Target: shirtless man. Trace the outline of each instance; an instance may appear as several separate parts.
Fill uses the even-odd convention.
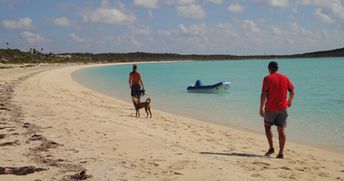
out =
[[[143,91],[144,90],[144,86],[143,82],[141,78],[141,74],[137,71],[137,66],[135,63],[133,66],[133,70],[129,75],[129,86],[131,90],[131,95],[133,100],[135,96],[137,99],[138,97],[138,102],[140,102],[141,92],[141,86]]]

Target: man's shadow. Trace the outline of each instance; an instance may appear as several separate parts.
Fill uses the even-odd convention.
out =
[[[200,154],[207,155],[212,155],[227,156],[233,156],[248,157],[263,157],[265,156],[261,155],[246,153],[225,153],[209,152],[200,152]]]

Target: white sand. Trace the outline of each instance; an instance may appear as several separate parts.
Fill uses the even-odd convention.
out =
[[[132,104],[87,89],[71,79],[71,73],[83,67],[79,66],[41,66],[0,70],[0,91],[12,96],[2,105],[10,110],[1,109],[0,134],[5,134],[4,138],[0,139],[0,144],[13,142],[13,145],[0,145],[0,167],[8,167],[33,166],[47,170],[22,176],[10,175],[0,175],[0,180],[69,180],[71,176],[85,169],[87,175],[93,176],[87,180],[242,180],[344,180],[344,155],[292,143],[287,141],[284,160],[274,159],[275,153],[272,158],[263,157],[267,147],[266,138],[262,135],[248,132],[191,119],[159,111],[154,106],[154,97],[152,97],[153,119],[146,119],[144,111],[140,110],[143,117],[136,119]],[[4,84],[13,88],[14,92],[6,92]],[[278,145],[275,139],[275,147],[278,152]],[[33,72],[41,72],[36,74],[29,75]],[[18,80],[21,76],[26,78]]]

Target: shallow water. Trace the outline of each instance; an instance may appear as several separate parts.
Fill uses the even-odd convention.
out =
[[[247,60],[243,61],[218,61],[184,62],[140,64],[139,68],[145,85],[147,97],[152,97],[153,108],[202,120],[215,123],[233,125],[263,133],[263,120],[258,114],[262,80],[264,76],[268,74],[267,65],[270,60]],[[276,59],[280,66],[279,72],[288,76],[294,85],[296,93],[293,104],[289,111],[287,135],[293,140],[310,144],[335,145],[344,146],[344,58],[323,58],[319,59]],[[130,93],[128,83],[128,75],[131,70],[131,65],[116,65],[83,69],[72,74],[75,79],[85,86],[111,96],[130,101]],[[205,84],[213,84],[223,80],[232,82],[230,90],[227,94],[206,94],[188,93],[185,88],[199,79]]]

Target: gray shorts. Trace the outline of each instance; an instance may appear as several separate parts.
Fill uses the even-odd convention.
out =
[[[267,112],[266,110],[264,117],[264,122],[272,126],[272,125],[276,125],[277,127],[281,127],[286,128],[287,124],[286,120],[287,120],[288,115],[287,110],[283,110],[281,111]]]

